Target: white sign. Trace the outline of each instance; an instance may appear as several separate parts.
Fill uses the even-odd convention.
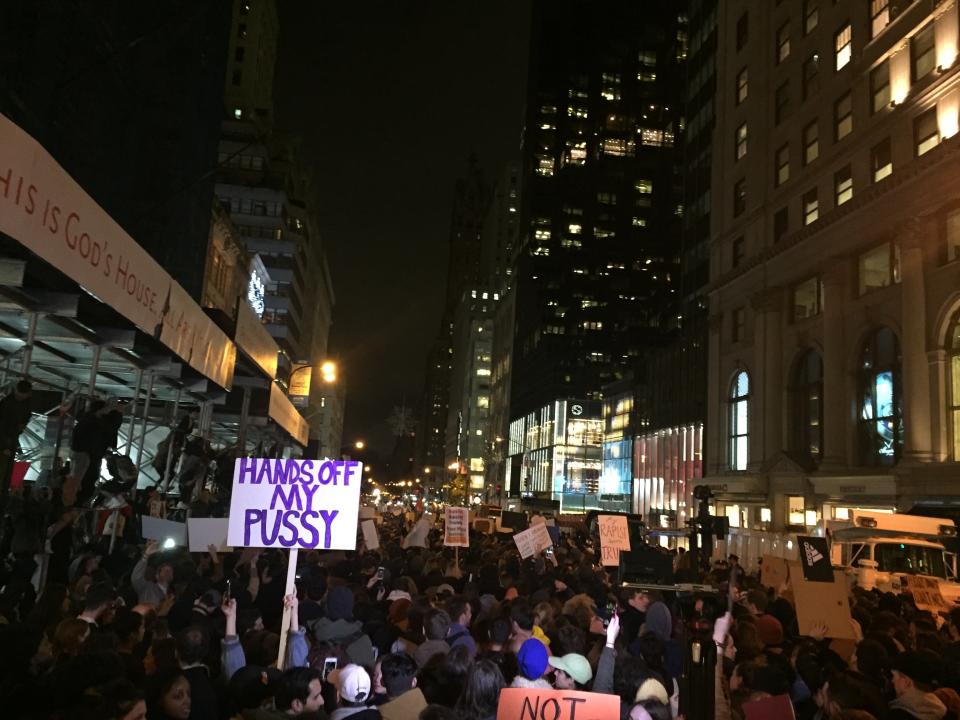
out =
[[[247,290],[247,297],[250,307],[254,312],[258,319],[262,318],[265,308],[265,287],[263,282],[256,272],[251,272]]]
[[[187,527],[190,552],[207,552],[210,545],[214,545],[219,552],[227,552],[233,549],[227,543],[228,528],[229,518],[187,518]]]
[[[469,512],[468,508],[447,506],[445,509],[445,521],[444,546],[463,547],[469,547]]]
[[[365,545],[368,550],[375,550],[379,548],[379,538],[374,520],[361,520],[361,528]]]
[[[79,284],[82,288],[124,316],[145,333],[158,339],[198,371],[226,389],[231,387],[237,348],[180,285],[83,190],[47,152],[42,146],[7,118],[0,114],[0,229]]]
[[[535,555],[541,552],[548,547],[552,546],[553,542],[546,528],[546,524],[538,523],[533,525],[528,529],[514,535],[513,537],[522,558],[526,559]]]
[[[427,547],[427,537],[434,522],[433,516],[429,513],[424,513],[404,539],[401,546],[404,549],[411,547]]]
[[[149,539],[156,540],[162,543],[172,539],[174,545],[185,545],[187,536],[185,523],[147,516],[142,516],[142,534],[145,539]]]
[[[236,461],[229,521],[228,544],[241,547],[270,547],[354,550],[356,545],[362,462],[350,461],[240,458]]]

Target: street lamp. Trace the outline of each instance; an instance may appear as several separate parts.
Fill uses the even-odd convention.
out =
[[[331,384],[337,381],[337,364],[329,360],[322,363],[320,368],[322,380],[326,383]]]
[[[365,442],[362,440],[357,440],[354,445],[354,447],[358,450],[363,450],[365,446]]]
[[[371,467],[370,465],[366,465],[364,468],[365,473],[366,472],[370,472],[371,471]]]

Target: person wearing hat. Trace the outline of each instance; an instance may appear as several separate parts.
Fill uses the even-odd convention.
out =
[[[354,593],[348,588],[340,584],[329,589],[326,596],[324,617],[312,621],[308,624],[317,642],[332,645],[339,645],[350,662],[372,668],[376,661],[371,640],[364,632],[362,622],[354,619]]]
[[[768,614],[762,614],[757,618],[756,623],[757,635],[768,651],[774,651],[779,652],[780,647],[784,641],[784,633],[782,625],[776,618]]]
[[[543,676],[548,666],[548,652],[543,643],[534,638],[529,638],[521,646],[517,655],[518,673],[511,684],[512,688],[529,688],[552,689],[551,685]]]
[[[241,713],[252,720],[260,720],[269,716],[278,684],[282,676],[281,672],[275,668],[247,665],[239,669],[229,680],[227,696],[229,706],[234,714]],[[266,714],[259,713],[262,709]]]
[[[157,554],[159,546],[156,540],[150,540],[142,556],[131,573],[131,583],[138,596],[138,602],[142,604],[151,604],[159,607],[166,598],[171,587],[174,576],[173,566],[169,557],[163,554]],[[152,579],[148,579],[148,566],[153,570]]]
[[[338,707],[330,715],[330,720],[343,720],[348,717],[354,720],[379,720],[381,716],[377,708],[367,706],[367,702],[372,698],[372,684],[370,676],[363,667],[355,664],[350,664],[332,672],[329,678],[337,689]]]
[[[903,652],[893,660],[892,667],[892,680],[896,698],[890,702],[890,712],[887,716],[887,720],[939,720],[946,715],[947,709],[943,702],[933,693],[938,669],[939,658],[930,651]]]
[[[587,690],[593,675],[592,669],[589,662],[583,655],[575,653],[569,653],[561,657],[552,656],[548,658],[548,663],[555,670],[554,677],[554,687],[559,690]]]

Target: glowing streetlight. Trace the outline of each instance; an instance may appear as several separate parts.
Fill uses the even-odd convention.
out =
[[[354,445],[354,447],[358,450],[363,450],[365,446],[365,442],[362,440],[357,440]]]
[[[364,467],[364,471],[366,472],[370,472],[371,470],[371,466],[367,465]]]
[[[329,384],[337,381],[337,368],[336,363],[330,360],[323,362],[320,368],[322,378],[324,382]]]

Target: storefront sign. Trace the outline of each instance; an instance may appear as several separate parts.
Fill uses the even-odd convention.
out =
[[[312,365],[301,363],[293,365],[289,382],[288,394],[292,402],[298,406],[303,407],[308,404],[311,387],[312,377]]]
[[[77,184],[35,140],[4,116],[0,115],[0,229],[75,281],[85,290],[120,313],[143,331],[159,340],[201,373],[222,387],[230,389],[235,363],[236,347],[180,285]]]
[[[236,461],[229,518],[228,545],[242,547],[269,547],[354,550],[356,546],[362,463],[357,461],[335,461],[241,458]]]
[[[276,379],[277,371],[279,348],[276,342],[248,305],[242,301],[238,301],[235,337],[236,346],[261,368],[270,380]]]

